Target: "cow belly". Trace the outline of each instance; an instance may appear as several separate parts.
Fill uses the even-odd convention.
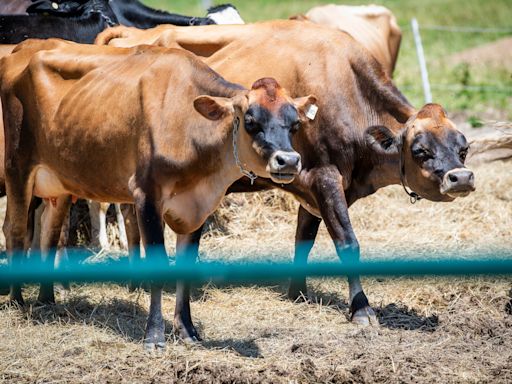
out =
[[[34,180],[33,194],[38,197],[43,198],[53,198],[68,194],[69,193],[65,188],[61,182],[58,177],[52,170],[45,166],[41,166],[35,171]]]

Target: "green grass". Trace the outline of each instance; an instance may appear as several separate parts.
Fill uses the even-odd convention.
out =
[[[449,110],[470,110],[477,114],[490,108],[508,111],[508,117],[512,119],[512,110],[508,107],[512,101],[512,68],[488,68],[484,66],[474,66],[456,65],[443,59],[454,53],[499,39],[508,35],[501,33],[457,33],[423,30],[421,31],[431,84],[449,85],[488,86],[504,89],[500,92],[494,92],[485,88],[481,90],[464,91],[433,87],[433,100],[442,104]],[[403,32],[403,38],[395,75],[395,80],[399,88],[403,91],[413,104],[417,106],[423,104],[423,97],[420,76],[412,34],[409,26],[411,17],[417,17],[420,26],[435,25],[481,27],[504,28],[512,28],[512,0],[426,0],[422,1],[400,0],[381,0],[376,3],[389,7],[396,16]],[[248,22],[270,19],[287,18],[292,15],[305,12],[313,6],[329,2],[306,0],[232,0],[231,2],[238,8],[243,18]],[[144,0],[148,5],[180,13],[194,15],[205,15],[200,1],[172,0]],[[367,2],[350,0],[343,0],[343,4],[363,4]]]

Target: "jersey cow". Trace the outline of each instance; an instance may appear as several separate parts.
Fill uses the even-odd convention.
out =
[[[96,42],[118,46],[130,46],[142,43],[185,48],[201,56],[206,63],[223,75],[243,84],[250,84],[250,79],[268,72],[294,95],[305,93],[319,95],[317,116],[307,129],[299,131],[293,140],[294,146],[301,155],[303,169],[291,184],[281,185],[259,178],[253,187],[243,179],[231,186],[230,191],[248,191],[272,187],[279,187],[295,195],[300,202],[296,239],[295,263],[305,264],[322,218],[341,259],[359,260],[359,245],[351,224],[348,209],[355,201],[391,184],[400,184],[415,191],[407,193],[434,201],[451,201],[474,190],[474,175],[464,165],[468,145],[464,136],[447,116],[442,107],[436,104],[428,104],[416,111],[393,84],[383,67],[359,44],[350,36],[334,29],[297,21],[272,21],[242,26],[197,27],[193,29],[165,26],[143,31],[122,27],[112,28],[99,35]],[[376,318],[357,276],[349,278],[349,301],[352,321],[362,324],[376,323]],[[178,285],[175,322],[182,337],[189,340],[197,339],[198,335],[190,319],[188,285]],[[306,292],[306,280],[302,278],[291,280],[289,296],[294,299]],[[197,252],[200,231],[191,236],[179,236],[180,248],[187,247]]]
[[[315,7],[311,9],[304,15],[292,17],[298,19],[307,20],[319,24],[332,27],[348,33],[357,41],[370,51],[371,54],[378,60],[389,75],[393,73],[396,63],[401,41],[401,31],[398,25],[395,17],[391,11],[385,7],[376,5],[360,6],[353,6],[329,4]]]
[[[167,263],[163,242],[162,219],[177,233],[185,234],[197,230],[215,209],[231,184],[247,171],[283,183],[291,183],[301,168],[300,156],[291,146],[291,137],[307,119],[305,112],[315,101],[314,95],[293,99],[273,78],[263,78],[255,82],[249,90],[225,80],[190,53],[180,50],[143,46],[127,49],[81,45],[60,40],[28,40],[0,62],[1,85],[6,147],[5,173],[8,200],[4,232],[11,265],[18,265],[26,231],[28,208],[33,195],[51,200],[45,222],[48,235],[41,240],[41,249],[49,268],[53,267],[51,248],[57,244],[63,217],[73,196],[103,201],[134,202],[144,245],[153,249],[147,254],[150,259]],[[144,344],[149,348],[165,346],[164,323],[161,311],[161,286],[152,285],[151,304]],[[54,302],[53,285],[42,283],[39,298],[43,302]],[[21,287],[13,284],[10,299],[23,304]]]

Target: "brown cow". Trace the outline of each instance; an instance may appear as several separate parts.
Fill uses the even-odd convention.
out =
[[[165,26],[143,31],[122,27],[107,30],[98,36],[97,42],[121,46],[130,46],[144,43],[185,48],[201,56],[216,71],[243,84],[250,84],[250,79],[267,72],[285,85],[292,95],[311,93],[321,96],[318,115],[308,128],[294,136],[294,146],[302,156],[303,168],[292,184],[280,185],[259,178],[253,187],[242,180],[231,187],[230,191],[248,191],[278,186],[295,195],[300,202],[296,240],[295,263],[305,264],[322,217],[333,240],[340,259],[359,260],[359,245],[350,222],[348,207],[357,200],[391,184],[401,184],[414,190],[413,198],[418,195],[433,201],[451,201],[474,190],[474,175],[463,165],[468,146],[464,136],[447,117],[443,109],[438,104],[428,104],[416,111],[395,87],[381,65],[351,37],[334,29],[298,21],[273,21],[241,26],[198,27],[193,29]],[[352,321],[363,324],[376,323],[377,319],[364,293],[358,277],[349,278],[349,296]],[[175,323],[181,336],[188,340],[199,338],[190,318],[188,285],[178,285]],[[295,299],[306,290],[306,282],[303,278],[291,280],[289,296]],[[179,236],[180,248],[187,248],[187,241],[193,241],[189,249],[197,250],[200,231],[190,237]]]
[[[401,40],[401,31],[398,25],[395,17],[391,11],[385,7],[377,5],[357,6],[337,5],[329,4],[315,7],[311,9],[303,16],[300,19],[335,28],[348,33],[357,41],[365,47],[382,65],[389,75],[393,73],[396,63]]]
[[[144,245],[154,247],[147,257],[165,266],[167,259],[163,245],[162,218],[175,232],[184,234],[195,231],[216,208],[228,187],[244,173],[270,178],[280,183],[289,183],[301,169],[300,156],[291,147],[291,136],[307,118],[305,114],[315,102],[313,95],[292,100],[273,78],[263,78],[255,82],[249,90],[225,80],[194,56],[186,51],[144,46],[128,49],[82,45],[58,40],[27,40],[0,62],[6,148],[5,170],[8,202],[4,231],[11,264],[18,265],[27,227],[28,206],[33,195],[51,200],[42,220],[47,234],[41,238],[41,249],[48,268],[53,268],[51,247],[57,244],[63,219],[73,196],[103,201],[135,203]],[[164,323],[161,311],[161,286],[152,284],[151,303],[145,339],[146,348],[165,346]],[[53,284],[42,284],[39,296],[41,302],[54,302]],[[12,285],[11,300],[23,304],[21,286]]]

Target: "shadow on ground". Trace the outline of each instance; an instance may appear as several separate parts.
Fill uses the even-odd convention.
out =
[[[375,308],[380,325],[390,329],[413,330],[417,330],[431,332],[435,331],[439,324],[439,320],[437,315],[428,316],[428,317],[420,315],[414,309],[410,309],[405,306],[400,304],[391,303],[383,307]]]

